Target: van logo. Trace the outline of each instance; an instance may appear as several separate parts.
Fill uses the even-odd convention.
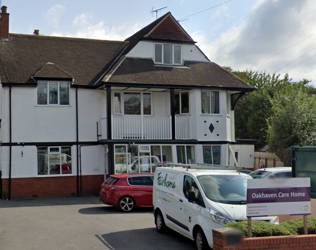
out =
[[[168,174],[166,174],[164,178],[162,175],[162,172],[158,173],[158,179],[157,177],[158,185],[168,187],[175,188],[176,186],[175,182],[169,181],[167,180],[168,176]]]

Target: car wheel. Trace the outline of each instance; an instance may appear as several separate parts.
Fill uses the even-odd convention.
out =
[[[207,240],[202,229],[198,228],[197,228],[195,232],[194,238],[195,240],[196,249],[199,250],[205,250],[209,249]]]
[[[123,197],[119,200],[118,207],[121,211],[128,212],[132,211],[133,210],[135,206],[135,201],[130,197],[126,196],[124,197]]]
[[[157,211],[155,216],[155,220],[156,228],[159,233],[164,233],[166,231],[166,227],[164,221],[162,213],[159,211]]]

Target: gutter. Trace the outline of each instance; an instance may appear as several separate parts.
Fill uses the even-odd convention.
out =
[[[8,200],[11,200],[11,194],[12,176],[12,117],[11,110],[12,106],[11,95],[11,85],[9,88],[9,139],[10,137],[9,146],[10,144],[9,151],[9,185]]]

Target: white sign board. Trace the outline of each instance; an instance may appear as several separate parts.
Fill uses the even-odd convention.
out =
[[[274,215],[281,215],[285,214],[294,215],[307,215],[311,214],[310,189],[310,178],[287,178],[285,179],[249,179],[247,183],[247,217],[252,217]]]

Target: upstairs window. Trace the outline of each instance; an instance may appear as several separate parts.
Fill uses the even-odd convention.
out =
[[[69,105],[69,82],[59,81],[40,81],[38,82],[37,91],[37,104],[40,105]]]
[[[175,93],[175,113],[178,114],[188,114],[190,113],[189,104],[189,92],[179,92]]]
[[[114,113],[117,114],[122,114],[123,111],[125,115],[151,115],[152,113],[152,102],[151,93],[144,93],[130,92],[126,92],[124,93],[114,93]]]
[[[201,91],[201,110],[202,114],[219,114],[219,92],[217,91]]]
[[[182,60],[181,53],[182,48],[181,45],[165,44],[155,44],[155,63],[162,64],[170,64],[168,65],[177,64],[181,64]]]

